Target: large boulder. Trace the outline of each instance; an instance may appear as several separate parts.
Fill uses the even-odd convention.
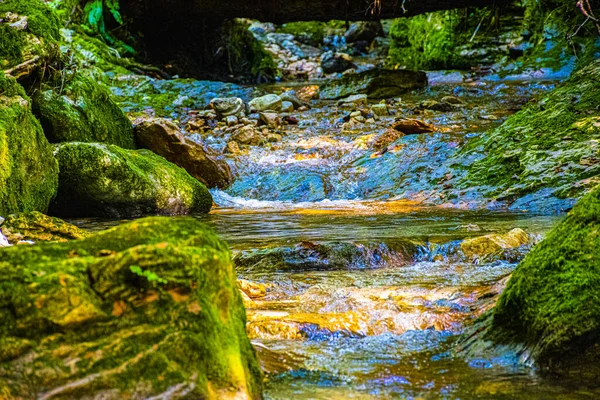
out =
[[[256,357],[245,331],[246,314],[236,282],[236,275],[228,248],[209,228],[192,218],[170,218],[152,217],[128,223],[79,241],[10,247],[0,250],[0,391],[3,398],[92,399],[190,398],[199,399],[261,399],[262,376]]]
[[[166,215],[176,215],[192,213],[207,213],[212,205],[212,198],[205,186],[182,169],[148,150],[125,150],[116,146],[93,143],[61,143],[54,152],[60,166],[59,189],[57,196],[50,209],[51,213],[59,216],[82,217],[100,217],[123,218],[153,214]]]
[[[428,82],[426,74],[421,71],[399,70],[371,70],[355,74],[347,75],[339,79],[328,82],[320,88],[320,95],[321,99],[339,99],[357,94],[365,94],[370,98],[386,98],[395,97],[408,91],[426,87]]]
[[[24,90],[13,78],[6,77],[0,70],[0,214],[5,216],[12,213],[31,211],[46,211],[50,202],[56,194],[58,183],[58,166],[53,156],[51,146],[44,135],[40,124],[31,112],[31,102]]]
[[[137,144],[140,148],[148,149],[186,170],[189,174],[203,183],[210,188],[216,187],[225,188],[230,185],[233,180],[233,176],[230,168],[226,161],[211,154],[201,145],[185,138],[174,123],[166,119],[154,119],[141,122],[135,128],[135,136]]]
[[[381,22],[377,21],[359,21],[352,24],[345,34],[345,38],[348,43],[352,43],[362,41],[370,43],[377,37],[385,36],[384,30]]]
[[[571,376],[578,376],[577,368],[582,374],[595,374],[596,378],[587,377],[594,382],[600,374],[599,362],[600,352],[600,186],[583,197],[564,220],[553,229],[542,242],[537,245],[516,268],[491,314],[483,321],[484,327],[477,330],[464,346],[472,351],[488,347],[489,343],[515,346],[524,357],[530,357],[541,367],[557,373],[567,373]]]
[[[51,143],[70,142],[94,142],[111,144],[130,149],[135,148],[132,124],[119,107],[111,98],[110,92],[92,77],[78,73],[68,78],[61,91],[59,83],[53,84],[53,79],[45,84],[43,89],[33,97],[34,105],[34,112],[38,115],[48,139]]]

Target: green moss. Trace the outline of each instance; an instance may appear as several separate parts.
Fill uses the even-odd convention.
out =
[[[2,233],[6,236],[10,243],[17,243],[22,240],[41,241],[64,241],[78,239],[82,239],[90,235],[88,232],[57,218],[48,216],[36,211],[24,213],[9,215],[1,227]]]
[[[51,208],[52,213],[62,216],[82,216],[132,217],[151,214],[159,214],[166,215],[208,212],[212,206],[212,198],[205,186],[188,174],[185,170],[146,150],[132,151],[109,145],[80,143],[68,143],[57,146],[55,154],[60,166],[59,192]]]
[[[97,142],[117,145],[124,148],[135,149],[135,143],[132,124],[124,114],[117,104],[111,99],[110,92],[93,77],[82,73],[70,75],[64,72],[46,81],[41,90],[34,95],[34,111],[38,116],[44,128],[45,133],[50,142],[55,143],[76,141],[85,142]]]
[[[540,365],[553,368],[560,364],[568,364],[589,351],[596,352],[600,337],[600,188],[596,188],[593,192],[583,197],[565,219],[539,244],[527,256],[514,272],[494,311],[491,338],[502,343],[524,343]]]
[[[0,70],[0,215],[38,210],[43,211],[47,210],[49,203],[56,194],[58,182],[58,166],[54,159],[50,145],[44,135],[41,126],[31,112],[30,99],[26,96],[23,88],[12,78],[6,77]]]
[[[236,20],[226,20],[221,27],[221,42],[226,51],[220,63],[225,63],[224,69],[235,76],[245,76],[250,71],[252,78],[259,81],[270,80],[278,76],[279,72],[276,64],[271,54],[266,51],[263,46],[252,34],[248,29],[247,23]]]
[[[60,27],[58,18],[55,13],[40,0],[7,0],[0,3],[0,66],[4,69],[13,66],[33,57],[38,56],[48,59],[58,56],[58,41],[60,37],[59,31]],[[12,13],[9,19],[7,13]],[[26,23],[18,23],[22,20]]]
[[[323,44],[323,40],[327,31],[330,31],[332,23],[326,23],[315,21],[306,22],[302,21],[303,22],[292,22],[281,25],[277,28],[277,32],[284,33],[288,33],[294,35],[296,39],[303,43],[305,43],[314,46],[319,46]],[[339,21],[337,22],[343,24],[343,22]]]
[[[464,157],[475,152],[482,152],[484,157],[470,166],[468,172],[458,185],[464,187],[483,186],[487,196],[500,195],[505,198],[518,197],[542,188],[555,188],[557,196],[566,197],[574,197],[594,186],[597,182],[595,177],[600,174],[600,169],[598,136],[600,132],[600,111],[597,107],[600,102],[600,61],[595,61],[575,74],[563,84],[545,96],[530,103],[525,108],[509,118],[504,124],[472,141],[460,151],[458,157]]]
[[[261,398],[261,374],[254,352],[245,332],[246,317],[228,247],[210,229],[191,218],[154,218],[140,220],[105,231],[84,240],[5,249],[0,252],[0,343],[7,344],[0,353],[0,366],[5,372],[0,379],[0,392],[9,397],[27,395],[34,398],[49,390],[55,390],[54,398],[61,399],[91,397],[110,394],[107,398],[144,398],[158,395],[176,387],[193,398],[218,399],[240,393],[252,399]],[[147,279],[131,271],[133,265],[162,277],[167,283]],[[27,353],[25,364],[14,358]]]

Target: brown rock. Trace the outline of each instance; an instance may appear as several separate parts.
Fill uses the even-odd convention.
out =
[[[389,146],[389,145],[405,135],[403,132],[390,128],[388,128],[384,133],[376,137],[371,144],[371,147],[373,150],[380,151]]]
[[[408,135],[411,134],[415,134],[428,133],[436,131],[435,126],[416,119],[411,119],[399,118],[392,124],[391,128],[398,131]]]
[[[210,188],[215,187],[224,188],[230,185],[233,180],[232,172],[226,161],[217,159],[199,144],[185,138],[176,125],[167,119],[156,118],[141,122],[135,128],[135,138],[139,147],[148,149],[186,170],[189,174],[203,183]]]

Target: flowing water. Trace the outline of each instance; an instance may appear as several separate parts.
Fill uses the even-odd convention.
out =
[[[357,127],[342,126],[346,110],[332,102],[312,101],[312,109],[296,114],[300,124],[283,128],[281,141],[265,146],[251,146],[240,155],[228,157],[238,179],[227,191],[212,191],[217,206],[210,215],[197,217],[211,225],[231,246],[240,278],[253,282],[255,290],[246,299],[248,314],[247,329],[266,373],[266,399],[513,398],[525,399],[570,398],[598,398],[600,393],[592,381],[587,385],[543,377],[510,352],[471,360],[452,351],[454,341],[467,325],[493,305],[517,263],[537,240],[560,220],[560,216],[545,216],[569,206],[560,200],[534,195],[509,208],[501,207],[478,193],[453,186],[461,168],[482,155],[456,157],[457,151],[472,138],[497,125],[534,94],[553,88],[554,82],[482,82],[442,84],[404,96],[393,105],[395,116],[419,118],[438,126],[438,133],[405,137],[381,155],[368,144],[392,123],[394,114]],[[522,227],[530,236],[530,244],[482,258],[469,257],[460,249],[463,238],[506,232]],[[421,101],[450,95],[458,96],[468,105],[452,112],[434,112],[418,108]],[[193,139],[220,149],[229,141],[229,133],[216,130],[209,135],[189,134]],[[283,85],[253,89],[236,89],[239,96],[282,91]],[[182,107],[168,110],[184,127],[192,112]],[[197,83],[180,85],[179,90],[199,91]]]

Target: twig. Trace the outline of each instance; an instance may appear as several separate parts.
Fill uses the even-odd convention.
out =
[[[36,56],[31,59],[15,66],[13,68],[3,71],[5,75],[11,76],[17,79],[29,75],[33,69],[34,69],[39,65],[35,64],[40,60],[40,56]]]

